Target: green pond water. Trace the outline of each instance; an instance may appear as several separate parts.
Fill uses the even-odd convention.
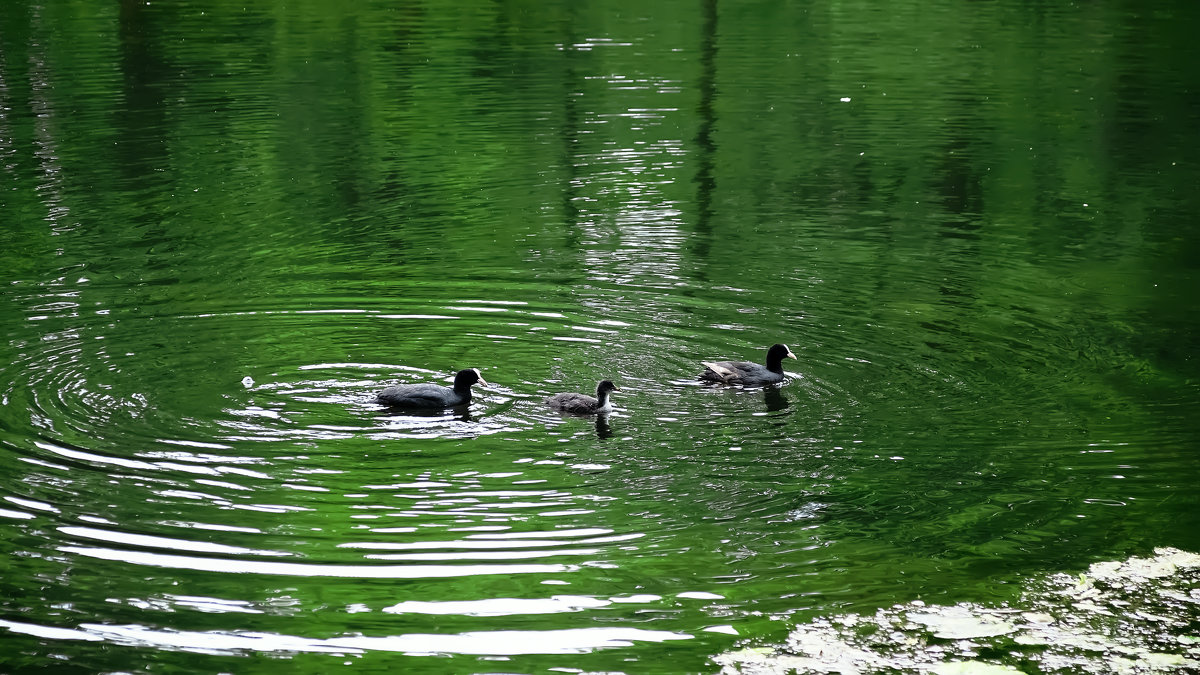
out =
[[[913,603],[1004,605],[1030,580],[1169,547],[1200,551],[1200,161],[1200,73],[1193,59],[1198,3],[636,2],[33,2],[0,2],[0,672],[141,672],[715,673],[714,655],[781,641],[798,625]],[[372,394],[391,383],[436,382],[475,366],[490,384],[466,410],[419,416],[375,406]],[[760,358],[774,341],[796,352],[783,385],[760,390],[702,385],[702,360]],[[615,413],[598,419],[560,416],[541,404],[554,391],[591,391],[603,377],[619,383]]]

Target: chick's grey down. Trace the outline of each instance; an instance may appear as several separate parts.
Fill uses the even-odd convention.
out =
[[[563,412],[583,414],[606,413],[612,411],[612,405],[610,393],[619,390],[611,380],[603,380],[598,383],[595,397],[577,393],[558,393],[546,399],[546,404],[553,409]]]

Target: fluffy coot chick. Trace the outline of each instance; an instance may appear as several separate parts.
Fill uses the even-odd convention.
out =
[[[558,393],[546,399],[545,403],[553,409],[563,412],[582,414],[609,413],[612,409],[612,403],[610,399],[610,392],[619,390],[611,380],[603,380],[598,383],[595,398],[584,394],[574,393]]]
[[[796,358],[785,344],[775,344],[768,350],[765,366],[751,362],[741,361],[702,362],[706,369],[699,377],[700,380],[729,384],[738,384],[755,386],[781,382],[784,378],[782,363],[783,358]]]
[[[381,391],[376,398],[377,403],[395,407],[432,409],[458,406],[468,404],[472,398],[471,386],[477,383],[483,386],[487,385],[477,368],[459,370],[455,376],[453,388],[428,383],[390,386]]]

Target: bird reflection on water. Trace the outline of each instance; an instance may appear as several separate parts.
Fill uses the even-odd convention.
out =
[[[597,436],[601,441],[612,437],[613,433],[609,424],[609,416],[606,414],[597,414],[595,421],[595,428]]]
[[[786,409],[790,404],[788,399],[782,393],[778,385],[769,385],[763,388],[764,401],[767,411],[774,412]]]
[[[392,419],[406,417],[435,418],[448,419],[469,423],[477,420],[473,418],[470,411],[470,403],[462,405],[438,409],[424,408],[414,408],[390,406],[380,412],[380,417],[387,419]]]
[[[605,440],[613,437],[614,433],[609,422],[611,417],[607,412],[593,415],[595,433],[600,440]],[[586,416],[567,413],[559,413],[560,419],[564,421],[571,420],[580,420]]]

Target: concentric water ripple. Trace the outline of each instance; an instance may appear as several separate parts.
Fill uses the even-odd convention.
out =
[[[32,378],[10,386],[10,398],[32,393],[34,416],[56,421],[22,453],[38,475],[64,474],[71,510],[12,495],[3,514],[19,521],[56,515],[55,535],[35,559],[88,561],[148,576],[151,588],[177,572],[212,576],[249,575],[271,578],[370,580],[513,579],[528,576],[540,580],[546,595],[449,600],[436,596],[343,607],[343,611],[486,618],[653,608],[667,615],[693,588],[666,594],[639,592],[640,583],[621,594],[562,594],[557,586],[574,588],[629,555],[665,555],[663,534],[601,525],[614,497],[604,476],[620,470],[614,457],[578,454],[577,443],[630,440],[635,417],[623,403],[616,414],[595,420],[561,416],[544,408],[540,400],[559,388],[589,389],[595,383],[568,377],[571,366],[542,380],[527,375],[481,390],[467,412],[400,414],[373,403],[373,393],[393,382],[442,381],[450,374],[400,363],[351,362],[291,363],[280,369],[183,370],[165,375],[181,380],[178,391],[188,392],[188,377],[223,380],[220,397],[171,413],[137,391],[120,400],[95,386],[89,369],[105,352],[87,352],[76,334],[64,334],[22,354]],[[346,309],[188,314],[122,322],[121,331],[158,330],[162,322],[225,334],[262,320],[282,329],[345,332],[347,320],[435,332],[441,323],[458,323],[501,346],[564,342],[603,350],[624,338],[628,322],[580,314],[572,317],[524,302],[463,300],[428,309]],[[190,650],[205,641],[215,651],[317,651],[373,649],[411,653],[489,653],[501,639],[504,653],[570,653],[647,641],[695,638],[688,631],[584,628],[523,634],[469,631],[442,638],[428,635],[326,641],[262,632],[249,641],[235,633],[186,634],[142,624],[119,630],[81,624],[75,628],[6,622],[15,634]],[[275,600],[164,592],[114,602],[155,614],[198,609],[213,614],[274,614],[281,607]],[[721,394],[735,404],[737,393],[696,390],[690,380],[635,376],[636,367],[660,368],[682,357],[635,354],[633,366],[618,362],[614,373],[633,404],[694,393]],[[474,470],[441,468],[470,440],[507,435],[519,452]],[[656,413],[650,424],[670,424],[695,415],[679,405]],[[124,503],[101,506],[102,483],[121,484]],[[145,364],[126,360],[130,374],[115,365],[105,369],[118,382],[144,371]],[[494,382],[504,380],[505,370],[479,363]],[[139,340],[126,332],[99,339]],[[649,337],[667,344],[670,334]],[[722,597],[705,590],[696,597]]]

